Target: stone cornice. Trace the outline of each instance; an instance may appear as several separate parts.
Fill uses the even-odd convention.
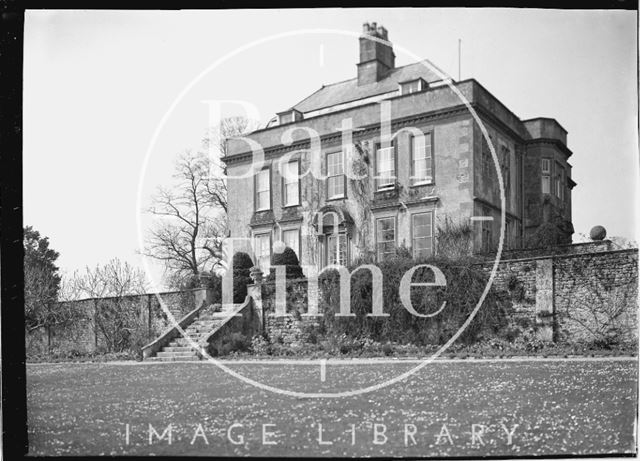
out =
[[[462,104],[445,109],[413,115],[393,120],[391,124],[391,131],[396,131],[412,123],[439,120],[458,115],[468,113],[468,108]],[[289,146],[279,145],[264,149],[265,161],[278,157],[282,154],[298,150],[309,149],[310,144],[309,140],[304,140],[293,143]],[[358,141],[379,132],[380,127],[379,123],[372,124],[355,128],[353,134],[353,140]],[[247,151],[242,153],[224,157],[220,159],[228,165],[240,163],[252,159],[252,151]],[[320,135],[321,144],[330,143],[341,140],[342,132],[337,132]]]
[[[293,216],[285,218],[284,218],[277,220],[278,224],[296,222],[302,222],[303,220],[303,216]]]
[[[494,114],[486,107],[477,103],[470,104],[480,117],[486,119],[506,132],[518,142],[527,144],[540,143],[550,143],[556,146],[570,158],[573,152],[558,140],[547,138],[527,139]],[[413,123],[417,123],[441,120],[469,112],[465,104],[461,104],[444,109],[413,115],[393,120],[391,124],[391,130],[396,131]],[[309,140],[301,140],[288,146],[278,145],[264,149],[265,162],[279,157],[285,153],[300,150],[308,150],[310,144]],[[373,134],[379,133],[380,123],[355,128],[353,134],[353,140],[357,141],[365,139]],[[220,159],[228,165],[236,164],[251,160],[253,152],[247,151],[242,153],[224,157]],[[332,133],[328,133],[320,136],[320,141],[322,145],[341,141],[341,132],[337,131]]]
[[[499,118],[494,115],[490,110],[483,106],[475,103],[471,104],[471,105],[474,110],[481,116],[486,118],[494,124],[498,126],[505,131],[518,142],[522,143],[526,142],[525,138],[521,134],[517,132],[507,124]]]
[[[434,204],[438,202],[440,200],[438,196],[429,196],[424,198],[416,200],[408,201],[403,201],[404,204],[409,208],[432,203]]]
[[[502,209],[500,207],[490,202],[485,199],[475,196],[473,196],[473,200],[482,203],[482,204],[499,211]],[[522,221],[522,218],[519,217],[505,210],[505,215],[513,219],[518,221]]]
[[[552,138],[535,138],[533,139],[529,139],[525,142],[529,145],[536,144],[550,144],[556,147],[565,154],[567,159],[574,153],[564,144],[560,140]]]

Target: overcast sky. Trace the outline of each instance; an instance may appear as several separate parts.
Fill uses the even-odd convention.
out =
[[[475,78],[523,120],[539,116],[556,118],[567,131],[574,179],[579,185],[573,191],[573,219],[576,233],[587,233],[594,224],[605,225],[609,234],[637,239],[638,219],[637,79],[636,12],[528,10],[520,9],[318,9],[166,12],[72,11],[27,11],[25,25],[24,82],[24,221],[50,238],[52,247],[62,253],[58,263],[65,272],[105,262],[114,256],[140,266],[136,202],[140,184],[144,206],[155,188],[168,181],[175,156],[185,149],[198,146],[208,124],[206,99],[246,100],[256,106],[263,122],[326,84],[355,77],[358,54],[358,40],[346,33],[359,33],[364,21],[375,21],[385,26],[396,49],[396,66],[415,61],[399,47],[430,60],[456,79],[458,75],[457,57],[458,39],[462,39],[462,78]],[[307,31],[261,43],[238,52],[238,48],[282,32]],[[143,164],[154,133],[165,116],[165,120],[143,173]],[[194,82],[195,77],[232,52],[230,57]],[[312,29],[333,29],[344,33],[308,32]],[[144,217],[142,227],[150,225]]]

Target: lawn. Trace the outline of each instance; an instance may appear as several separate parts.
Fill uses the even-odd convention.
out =
[[[402,382],[376,391],[349,397],[323,399],[285,396],[253,387],[206,362],[137,364],[133,363],[31,364],[27,366],[29,442],[31,455],[182,455],[225,456],[239,455],[280,456],[513,456],[635,452],[634,426],[638,369],[636,359],[553,360],[475,360],[434,362]],[[375,363],[330,362],[322,372],[318,364],[268,363],[234,363],[229,367],[265,384],[302,392],[333,392],[349,390],[376,383],[412,368],[415,364],[400,360]],[[170,423],[172,440],[153,438],[149,445],[149,424],[160,436]]]

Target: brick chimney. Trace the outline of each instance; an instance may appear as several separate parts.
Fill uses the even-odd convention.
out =
[[[377,25],[376,22],[363,24],[363,35],[359,38],[360,50],[360,60],[357,65],[358,73],[358,85],[363,85],[376,82],[384,78],[389,71],[395,67],[395,56],[392,48],[392,44],[388,41],[388,34],[386,29],[381,25]],[[383,41],[371,40],[372,36]]]

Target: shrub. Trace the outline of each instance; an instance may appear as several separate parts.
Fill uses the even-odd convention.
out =
[[[251,351],[256,354],[261,355],[270,355],[272,352],[271,346],[268,340],[262,335],[257,335],[252,338],[251,345]]]
[[[212,303],[221,303],[222,278],[218,275],[212,272],[207,274],[204,278],[204,287],[212,292]]]
[[[211,345],[209,346],[208,351],[210,355],[215,356],[219,355],[222,356],[227,355],[233,352],[244,352],[249,350],[252,343],[251,339],[241,333],[235,332],[224,338],[219,346]]]
[[[451,259],[464,258],[471,254],[473,239],[473,229],[471,225],[468,221],[455,222],[448,216],[447,216],[437,225],[437,233],[438,237],[436,241],[437,249],[437,254]]]
[[[440,269],[448,281],[445,287],[412,287],[410,296],[414,309],[419,313],[426,314],[433,313],[446,302],[446,306],[440,314],[426,318],[412,315],[401,303],[399,293],[400,282],[405,273],[416,264],[411,258],[399,255],[378,263],[383,276],[382,304],[389,317],[379,318],[366,316],[371,312],[372,299],[371,272],[363,269],[352,274],[350,295],[351,311],[356,317],[335,319],[335,312],[339,312],[339,274],[335,271],[327,271],[320,276],[321,307],[325,313],[325,321],[330,334],[338,336],[342,334],[352,337],[369,337],[378,342],[396,342],[401,343],[414,342],[421,345],[442,344],[451,338],[460,328],[475,308],[486,286],[488,275],[474,266],[470,260],[431,259],[423,261]],[[496,333],[506,325],[511,306],[504,295],[493,286],[486,297],[482,307],[459,337],[459,341],[466,344],[474,342],[483,336]],[[414,272],[413,282],[432,282],[435,276],[429,268],[421,268]]]
[[[243,252],[236,252],[232,259],[232,267],[234,271],[239,271],[246,270],[248,276],[250,269],[254,266],[253,262],[251,258],[247,253]]]
[[[393,354],[393,348],[390,343],[385,343],[382,347],[382,352],[383,352],[385,356],[389,356]]]
[[[512,300],[513,299],[517,301],[522,301],[525,296],[525,291],[523,283],[519,280],[515,274],[511,274],[507,281],[507,287],[512,296]]]
[[[242,303],[246,299],[247,293],[247,285],[253,283],[253,282],[250,276],[250,270],[253,266],[253,262],[248,254],[243,252],[238,252],[234,254],[232,261],[233,279],[233,303]]]
[[[281,254],[274,252],[272,256],[271,263],[272,266],[285,266],[285,271],[286,279],[299,279],[304,277],[304,275],[297,256],[294,250],[289,247],[285,247]],[[276,275],[276,271],[275,267],[271,267],[268,275],[266,278],[267,281],[275,281]]]
[[[534,249],[538,248],[545,249],[550,249],[557,246],[571,243],[571,236],[573,233],[573,228],[571,223],[560,217],[557,217],[551,221],[541,224],[532,235],[528,236],[525,240],[524,247]]]

